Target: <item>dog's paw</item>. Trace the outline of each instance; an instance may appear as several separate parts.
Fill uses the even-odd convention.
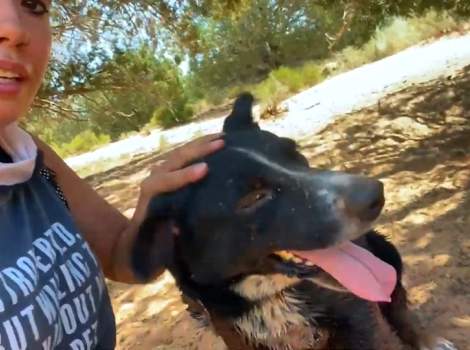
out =
[[[421,349],[419,350],[458,350],[458,348],[451,342],[443,338],[439,338],[434,346],[430,347],[421,347]]]

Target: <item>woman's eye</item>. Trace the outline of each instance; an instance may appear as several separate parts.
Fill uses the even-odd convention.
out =
[[[25,0],[21,2],[21,6],[28,10],[30,12],[35,15],[43,15],[49,12],[47,7],[44,3],[44,2],[36,0]]]

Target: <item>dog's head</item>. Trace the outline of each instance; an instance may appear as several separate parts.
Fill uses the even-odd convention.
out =
[[[335,283],[333,278],[328,279],[327,274],[302,252],[323,250],[357,238],[365,233],[381,212],[384,202],[383,186],[381,182],[365,177],[311,168],[307,160],[299,151],[295,142],[260,129],[251,116],[252,96],[245,93],[236,100],[231,114],[224,124],[226,147],[202,160],[209,165],[209,173],[203,180],[174,192],[155,196],[150,203],[146,218],[141,227],[133,251],[132,266],[136,276],[148,281],[158,266],[165,265],[171,270],[184,269],[188,277],[195,283],[202,285],[221,285],[231,281],[238,284],[240,292],[246,296],[250,287],[260,288],[275,289],[303,278],[316,278],[323,283]],[[258,280],[259,276],[273,276],[267,286]]]

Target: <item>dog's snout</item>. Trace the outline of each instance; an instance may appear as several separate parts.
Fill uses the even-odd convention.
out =
[[[378,218],[383,208],[385,200],[384,197],[384,191],[383,182],[363,176],[351,176],[349,185],[347,187],[343,197],[345,208],[349,215],[351,215],[363,221],[372,221]]]

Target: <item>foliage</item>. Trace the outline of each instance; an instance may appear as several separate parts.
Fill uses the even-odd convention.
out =
[[[95,135],[91,130],[86,130],[75,136],[70,143],[66,144],[58,145],[53,143],[52,145],[58,154],[63,157],[77,154],[94,149],[107,144],[110,142],[110,136],[102,134]]]
[[[268,76],[270,72],[283,66],[294,66],[310,60],[318,59],[328,55],[327,44],[324,34],[325,30],[336,28],[341,21],[339,11],[333,11],[329,13],[308,0],[284,1],[257,0],[252,2],[253,5],[242,9],[238,15],[215,21],[208,19],[200,29],[201,37],[201,51],[196,55],[191,56],[189,64],[192,78],[198,81],[207,91],[219,91],[230,86],[248,83],[256,83]]]
[[[314,2],[307,0],[194,0],[190,1],[150,0],[137,1],[121,0],[65,0],[55,3],[51,13],[54,36],[54,48],[49,69],[30,114],[22,123],[53,146],[64,156],[80,153],[130,134],[155,127],[167,128],[189,121],[193,116],[236,96],[243,89],[251,89],[263,103],[272,103],[318,83],[324,79],[322,68],[327,61],[336,60],[343,71],[388,56],[446,28],[457,25],[461,18],[470,15],[470,2],[439,0],[394,1],[372,0],[321,0]]]
[[[164,136],[166,135],[161,134],[159,138],[159,148],[160,152],[166,152],[170,147],[170,143],[166,137]]]
[[[190,120],[194,113],[192,107],[183,103],[173,103],[166,106],[162,106],[157,109],[153,114],[151,121],[151,125],[158,126],[164,128],[169,128],[178,124],[186,122]]]
[[[335,58],[339,63],[342,68],[340,71],[353,69],[368,63],[376,61],[394,54],[411,46],[423,40],[438,34],[445,29],[458,29],[460,24],[448,13],[439,13],[435,11],[429,11],[421,17],[414,16],[407,19],[400,17],[395,17],[388,27],[377,29],[371,39],[360,48],[352,47],[348,47],[344,50],[336,54]]]

